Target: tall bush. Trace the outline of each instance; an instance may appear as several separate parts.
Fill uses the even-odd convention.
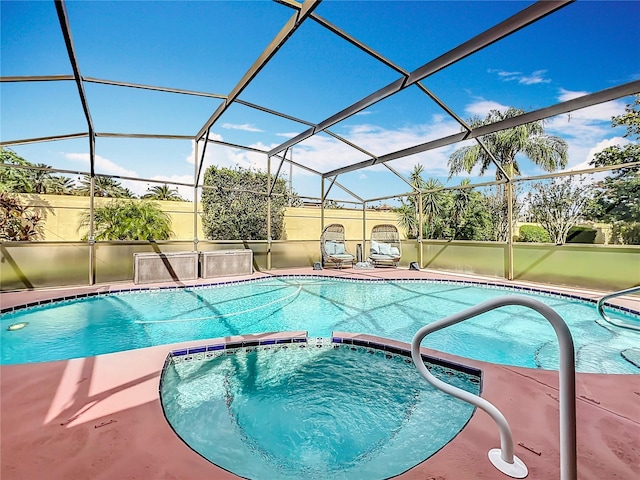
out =
[[[271,198],[271,236],[267,230],[267,173],[240,167],[233,169],[210,166],[204,174],[204,186],[202,194],[203,215],[202,213],[203,228],[206,238],[213,240],[266,240],[270,235],[272,239],[281,239],[283,235],[285,207],[291,202],[285,179],[276,179]]]
[[[550,243],[551,239],[549,234],[542,226],[536,225],[522,225],[519,229],[519,240],[517,240],[521,242],[542,243]]]

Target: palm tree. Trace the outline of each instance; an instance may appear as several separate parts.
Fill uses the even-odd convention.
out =
[[[442,189],[443,187],[442,183],[438,180],[430,178],[424,184],[424,188],[425,192],[422,194],[423,208],[423,213],[426,217],[426,222],[429,227],[427,233],[426,238],[430,238],[434,231],[434,227],[435,221],[442,209],[443,193]]]
[[[36,169],[38,170],[29,170],[28,176],[28,180],[31,185],[31,192],[38,194],[44,194],[49,193],[52,176],[50,172],[46,170]],[[44,169],[50,169],[51,166],[42,163],[38,163],[33,166],[38,167]]]
[[[70,178],[62,176],[52,176],[49,183],[48,188],[48,193],[62,195],[66,195],[73,194],[75,186],[74,181]]]
[[[487,148],[492,153],[509,176],[520,175],[520,169],[516,159],[517,154],[522,153],[544,170],[550,172],[567,165],[567,143],[561,138],[545,134],[542,121],[537,121],[485,135],[483,141]],[[457,149],[450,157],[448,163],[450,171],[450,177],[463,171],[470,173],[475,166],[480,165],[480,176],[486,171],[493,162],[489,154],[479,145],[475,144]],[[504,112],[492,110],[484,120],[477,117],[469,121],[469,125],[472,129],[524,114],[523,110],[511,107]],[[496,175],[496,180],[501,180],[502,174],[498,169]]]
[[[141,198],[154,200],[177,201],[185,201],[178,192],[178,188],[172,189],[166,184],[155,186],[147,189],[149,193],[146,194]]]
[[[457,232],[461,217],[463,217],[467,210],[471,200],[472,190],[469,188],[463,188],[455,191],[452,216],[454,232],[454,239]],[[469,185],[470,181],[469,179],[463,179],[461,182],[461,186]]]
[[[121,183],[110,177],[102,176],[94,176],[94,196],[99,197],[124,198],[131,198],[134,196],[131,191],[121,185]],[[81,185],[78,189],[78,193],[82,195],[90,195],[90,190],[91,178],[86,174],[80,182]]]
[[[395,209],[395,211],[398,216],[398,222],[401,228],[405,229],[407,233],[408,238],[417,238],[418,234],[418,218],[416,214],[414,206],[410,203],[406,203],[401,200],[401,206]]]

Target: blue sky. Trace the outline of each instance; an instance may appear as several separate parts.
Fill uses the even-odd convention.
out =
[[[90,77],[227,95],[295,11],[271,1],[129,2],[69,1],[66,6],[81,73]],[[422,83],[464,119],[512,106],[532,110],[640,78],[640,1],[583,1],[578,1],[470,57],[426,79]],[[305,21],[239,98],[315,124],[399,78],[399,74],[312,21]],[[323,1],[314,12],[354,37],[409,72],[528,6],[531,2],[499,1]],[[88,83],[84,84],[96,132],[195,135],[219,104],[221,100]],[[378,156],[459,131],[459,125],[414,85],[329,129]],[[1,1],[1,66],[2,76],[72,74],[53,1],[22,2]],[[1,87],[1,141],[88,131],[74,82],[3,83]],[[97,173],[187,182],[193,179],[193,144],[189,141],[97,138]],[[611,144],[625,143],[624,130],[610,128],[610,118],[623,112],[629,97],[546,121],[547,133],[563,137],[569,144],[569,168],[585,167],[594,153]],[[211,138],[268,150],[309,128],[235,103],[212,128]],[[368,157],[323,133],[294,146],[293,160],[324,172]],[[80,139],[17,146],[13,149],[28,160],[70,170],[88,171],[88,140]],[[340,176],[338,181],[366,199],[408,191],[408,187],[380,165]],[[459,183],[462,177],[448,179],[447,158],[460,144],[390,162],[390,166],[407,176],[417,162],[425,166],[426,174],[452,186]],[[208,145],[206,164],[266,168],[266,155]],[[319,196],[319,178],[294,168],[293,187],[303,195]],[[524,159],[520,162],[525,176],[542,173]],[[133,191],[145,193],[147,182],[126,183]],[[474,182],[492,180],[493,170],[478,178],[472,173]],[[335,190],[335,198],[348,199],[348,194]]]

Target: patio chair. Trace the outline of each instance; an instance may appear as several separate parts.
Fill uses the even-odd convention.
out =
[[[373,226],[371,234],[369,260],[375,267],[382,266],[390,266],[397,267],[402,255],[400,237],[397,229],[394,225],[386,224]]]
[[[321,236],[321,250],[323,267],[330,263],[341,268],[344,263],[350,263],[352,267],[356,257],[347,251],[345,245],[345,230],[343,225],[339,224],[330,224],[325,227]]]

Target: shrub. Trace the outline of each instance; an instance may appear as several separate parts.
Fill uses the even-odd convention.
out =
[[[541,226],[537,225],[522,225],[519,230],[519,237],[517,241],[523,242],[542,243],[550,243],[551,241],[549,233]]]
[[[94,211],[94,238],[98,241],[121,240],[168,240],[172,234],[170,217],[156,204],[147,200],[122,200],[118,199],[111,201],[103,206],[96,207]],[[85,229],[89,226],[90,216],[88,212],[82,216],[79,229]]]
[[[33,207],[25,205],[16,195],[0,192],[0,240],[5,241],[33,241],[43,237],[43,224],[46,213],[41,212]]]

